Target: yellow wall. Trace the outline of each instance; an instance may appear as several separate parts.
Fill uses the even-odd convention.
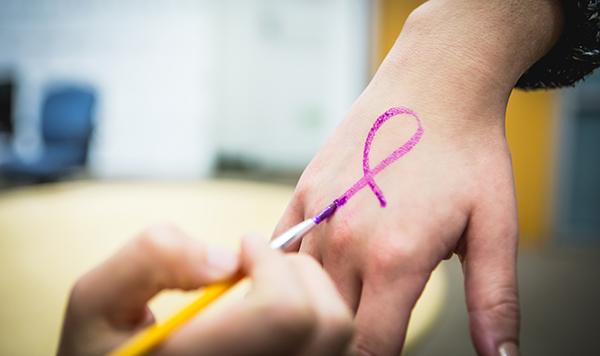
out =
[[[519,213],[521,240],[524,245],[537,245],[547,239],[550,229],[551,200],[548,195],[552,192],[551,179],[553,153],[551,145],[553,141],[553,94],[546,92],[525,93],[521,92],[514,92],[510,100],[507,116],[507,135],[512,154]],[[425,1],[422,0],[379,0],[374,21],[375,27],[374,31],[377,35],[373,64],[374,69],[379,65],[393,44],[406,18],[412,9]]]
[[[513,164],[519,212],[521,240],[526,245],[536,245],[548,239],[550,232],[550,221],[552,201],[550,198],[552,190],[552,165],[554,161],[552,143],[555,142],[553,135],[554,113],[554,99],[555,95],[550,92],[526,92],[514,91],[509,103],[507,118],[507,135],[513,158]]]
[[[374,23],[375,27],[374,31],[377,36],[375,39],[375,47],[373,64],[373,68],[376,69],[393,45],[406,19],[412,10],[424,2],[424,0],[378,0],[377,3],[379,5],[375,12],[375,16]]]

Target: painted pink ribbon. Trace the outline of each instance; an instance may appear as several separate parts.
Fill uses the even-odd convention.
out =
[[[318,224],[333,215],[337,208],[342,206],[359,191],[368,185],[379,201],[381,206],[385,207],[387,203],[382,191],[376,183],[374,177],[391,164],[411,151],[422,138],[424,131],[419,116],[412,110],[405,107],[394,107],[389,109],[377,118],[370,130],[366,138],[363,153],[363,177],[353,184],[349,189],[313,218],[314,222]],[[418,126],[415,132],[403,145],[399,147],[371,170],[369,158],[372,143],[377,132],[387,120],[399,115],[408,115],[414,117]]]
[[[359,180],[335,201],[338,207],[343,205],[353,196],[359,191],[368,185],[379,201],[381,206],[385,207],[387,203],[382,191],[374,180],[375,176],[391,164],[412,150],[420,140],[424,132],[420,119],[414,111],[408,108],[402,107],[395,107],[389,109],[377,118],[370,130],[366,138],[363,153],[363,177]],[[401,146],[394,151],[376,166],[372,170],[370,166],[369,157],[371,146],[375,136],[385,122],[398,115],[408,115],[414,117],[417,123],[418,127],[414,134]]]

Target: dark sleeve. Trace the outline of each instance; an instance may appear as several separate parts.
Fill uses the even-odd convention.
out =
[[[594,71],[594,69],[600,66],[600,0],[564,0],[565,26],[560,38],[553,49],[524,73],[515,87],[527,90],[547,88],[548,89],[574,85],[578,81]]]

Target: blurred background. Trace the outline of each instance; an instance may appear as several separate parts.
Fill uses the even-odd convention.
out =
[[[40,185],[68,187],[69,182],[188,182],[208,179],[265,182],[292,189],[300,173],[355,100],[395,40],[408,13],[423,1],[411,0],[259,0],[151,1],[0,0],[0,199],[17,194],[36,194]],[[522,343],[524,355],[599,354],[600,286],[596,280],[600,269],[600,72],[576,87],[549,92],[513,93],[506,126],[514,162],[521,234],[520,278],[523,313]],[[412,355],[471,355],[459,264],[454,260],[446,263],[448,286],[441,312],[425,338],[407,352]],[[0,240],[9,241],[9,221],[0,219]]]
[[[362,90],[369,76],[371,7],[368,1],[160,1],[149,4],[138,1],[92,1],[83,3],[66,1],[3,1],[0,22],[0,60],[3,108],[4,158],[14,151],[20,160],[32,162],[44,155],[47,146],[42,127],[52,114],[45,111],[53,94],[67,87],[88,93],[93,103],[72,120],[92,121],[93,134],[88,138],[87,173],[90,178],[175,178],[192,179],[213,176],[222,168],[245,166],[283,171],[300,171]],[[66,99],[59,111],[82,105],[79,98]]]

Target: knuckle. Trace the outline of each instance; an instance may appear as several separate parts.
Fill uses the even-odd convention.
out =
[[[413,266],[416,259],[419,255],[419,251],[418,244],[412,239],[408,239],[396,240],[392,238],[386,240],[381,244],[376,244],[372,246],[369,256],[369,261],[375,272],[386,272],[397,268],[400,266]]]
[[[515,298],[502,298],[494,304],[488,308],[488,312],[494,317],[499,319],[510,320],[518,320],[520,317],[520,310],[518,302]]]
[[[375,352],[375,348],[366,338],[362,337],[358,337],[354,344],[354,354],[355,354],[363,356],[377,356],[381,354],[376,351]]]
[[[396,261],[398,257],[389,251],[383,250],[379,250],[370,253],[369,261],[371,266],[375,273],[382,272],[386,272],[392,269],[396,265]]]
[[[183,239],[179,230],[172,225],[159,225],[150,228],[141,233],[133,242],[133,248],[137,255],[142,260],[146,260],[157,266],[163,276],[162,280],[169,281],[182,288],[189,288],[193,287],[192,281],[186,277],[186,263],[181,263],[182,259],[187,259],[188,251],[188,247]],[[197,257],[204,258],[202,255]]]
[[[513,287],[506,287],[498,289],[488,297],[486,302],[468,311],[471,313],[482,314],[486,314],[487,318],[491,318],[495,320],[503,320],[518,321],[520,318],[520,309],[517,292]]]

